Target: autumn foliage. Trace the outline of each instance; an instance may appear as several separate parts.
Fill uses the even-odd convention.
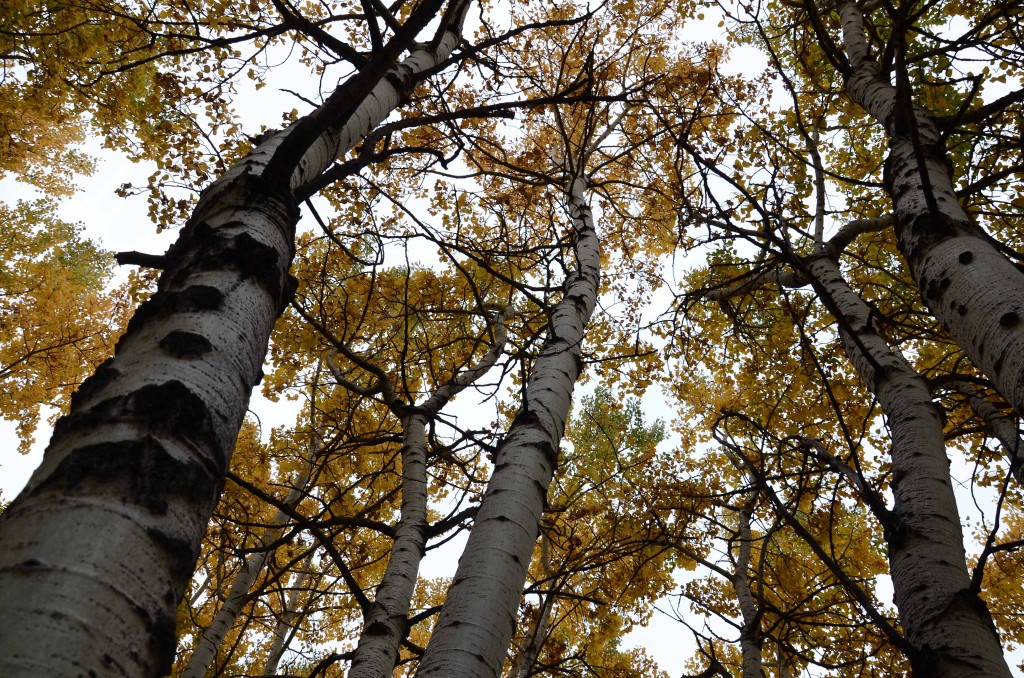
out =
[[[16,422],[24,453],[44,416],[62,412],[47,461],[0,519],[0,537],[12,546],[0,569],[0,603],[13,616],[40,570],[63,571],[27,531],[62,506],[56,534],[99,505],[131,523],[108,539],[97,516],[82,520],[100,548],[89,556],[154,593],[133,607],[115,616],[151,641],[110,675],[250,676],[531,675],[560,676],[1008,676],[1020,663],[1024,381],[1024,254],[1020,3],[843,1],[549,3],[212,1],[99,2],[13,3],[0,18],[0,174],[13,197],[0,207],[0,416]],[[79,176],[104,170],[87,151],[102,146],[144,166],[143,179],[110,188],[182,237],[165,253],[118,252],[122,276],[88,227],[55,216]],[[53,669],[12,640],[4,675],[74,675],[78,654]],[[78,584],[53,582],[32,615],[70,614]],[[642,628],[669,617],[677,656],[648,652]],[[272,428],[246,407],[252,384],[293,423]],[[135,539],[152,547],[122,563],[117,552]],[[66,648],[103,645],[83,634]]]

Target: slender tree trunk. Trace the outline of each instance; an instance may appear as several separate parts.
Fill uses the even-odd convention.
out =
[[[883,126],[891,142],[884,179],[893,202],[898,245],[929,309],[950,335],[1018,413],[1024,417],[1024,273],[1015,267],[965,213],[954,190],[952,167],[945,152],[942,134],[934,117],[924,108],[909,105],[910,92],[901,103],[895,87],[881,74],[879,66],[869,53],[862,12],[855,2],[840,2],[844,41],[851,68],[844,75],[850,96]]]
[[[550,589],[544,596],[536,617],[531,626],[532,627],[515,659],[509,672],[509,678],[528,678],[531,674],[533,666],[537,661],[547,636],[548,628],[556,597],[557,591],[553,581],[550,554],[550,541],[546,533],[542,533],[540,558],[544,574]]]
[[[266,141],[206,190],[177,243],[169,250],[157,293],[139,308],[117,346],[115,357],[104,363],[73,397],[70,413],[58,422],[43,461],[24,490],[0,518],[0,616],[11,621],[0,635],[0,674],[6,677],[94,675],[143,677],[165,675],[175,652],[175,611],[196,560],[206,525],[216,503],[252,388],[259,380],[271,328],[293,293],[294,281],[286,274],[294,253],[294,228],[299,215],[293,192],[322,172],[390,113],[422,72],[443,60],[459,40],[458,21],[449,23],[443,35],[396,66],[393,61],[437,11],[443,0],[425,0],[387,48],[312,114]]]
[[[248,555],[232,583],[225,601],[210,624],[200,637],[187,664],[181,674],[181,678],[203,678],[209,671],[228,632],[250,598],[250,591],[269,557],[286,530],[290,517],[284,510],[278,509],[271,521],[272,527],[268,527],[259,538],[264,549]],[[319,448],[313,433],[314,440],[308,445],[308,456],[305,462],[306,468],[291,482],[291,488],[283,503],[289,508],[294,508],[306,495],[306,489],[312,474]]]
[[[751,516],[757,497],[755,493],[738,511],[738,546],[732,581],[737,597],[743,622],[741,627],[740,640],[743,678],[761,678],[762,652],[761,614],[752,592],[748,575],[753,539],[750,526]]]
[[[984,601],[971,589],[959,516],[946,454],[941,413],[933,400],[925,382],[900,354],[895,353],[873,327],[871,309],[846,283],[835,260],[821,255],[808,262],[815,288],[841,321],[840,342],[859,375],[881,404],[890,430],[894,505],[885,531],[895,600],[906,637],[918,654],[909,658],[915,674],[948,678],[1010,675],[998,637]]]
[[[302,568],[294,577],[290,586],[291,591],[283,605],[282,614],[277,623],[272,643],[262,670],[264,676],[273,675],[277,673],[279,663],[287,647],[288,638],[292,635],[296,620],[299,616],[300,598],[312,579],[314,587],[319,579],[319,575],[314,576],[313,559],[316,551],[312,548],[304,560]]]
[[[362,631],[347,678],[386,678],[392,675],[398,660],[400,646],[408,632],[407,616],[418,578],[419,566],[426,547],[427,513],[427,462],[426,427],[455,395],[484,375],[502,354],[507,337],[505,326],[513,307],[507,306],[498,311],[493,324],[494,342],[480,362],[439,388],[422,405],[396,407],[395,403],[388,403],[392,408],[403,412],[402,485],[401,517],[395,531],[395,538],[385,573],[376,591],[374,601],[366,615]]]
[[[595,307],[600,275],[600,244],[585,196],[586,180],[578,175],[571,182],[566,195],[575,234],[575,252],[578,270],[565,281],[565,296],[550,312],[549,333],[524,394],[521,409],[495,453],[493,472],[431,639],[419,664],[418,676],[482,678],[499,675],[514,631],[516,614],[539,525],[547,490],[555,468],[575,383],[582,370],[581,348],[585,329]]]
[[[964,395],[973,411],[984,420],[991,434],[998,440],[1004,451],[1008,460],[1010,473],[1014,476],[1018,483],[1024,483],[1024,450],[1016,421],[1007,415],[984,397],[973,384],[963,381],[956,381],[951,385]]]

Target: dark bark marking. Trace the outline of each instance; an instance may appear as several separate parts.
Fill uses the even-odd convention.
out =
[[[122,493],[122,499],[144,507],[152,513],[159,514],[167,512],[167,495],[181,495],[191,502],[209,502],[216,493],[217,483],[196,462],[184,462],[172,456],[152,437],[147,436],[141,440],[130,440],[96,444],[78,448],[62,461],[40,487],[52,486],[62,482],[64,491],[71,492],[86,479],[94,479],[109,485],[116,483]]]
[[[999,321],[1000,325],[1008,329],[1013,327],[1020,323],[1020,319],[1017,313],[1011,311],[1001,316]]]
[[[174,616],[162,611],[150,623],[150,645],[153,651],[148,655],[154,657],[156,666],[159,671],[159,675],[165,675],[169,672],[174,660],[176,649],[176,620]]]
[[[387,624],[384,621],[378,620],[366,627],[365,632],[368,635],[389,635],[390,630]]]
[[[213,349],[212,345],[206,337],[196,333],[180,330],[175,330],[166,335],[160,342],[160,347],[169,354],[178,358],[198,358]]]
[[[282,315],[291,302],[295,295],[299,282],[297,278],[288,272],[285,278],[283,290],[279,300],[278,315]]]
[[[129,322],[125,333],[125,337],[131,334],[152,319],[164,317],[178,313],[200,311],[211,311],[219,309],[223,302],[223,293],[215,287],[203,285],[195,285],[177,292],[158,292],[140,306]]]
[[[973,615],[980,618],[992,632],[998,636],[997,630],[986,602],[975,592],[968,588],[964,588],[957,592],[951,601],[949,607],[950,611],[955,611],[959,609],[965,609],[971,611]]]
[[[243,278],[254,280],[277,300],[280,296],[283,286],[280,269],[280,256],[274,248],[259,241],[244,231],[228,241],[220,254],[225,258],[222,263],[238,272]]]
[[[973,253],[970,251],[965,251],[960,254],[958,258],[960,263],[964,265],[968,264],[972,261],[973,257]]]
[[[551,464],[553,466],[557,465],[557,448],[546,441],[539,446],[541,452],[544,456]]]
[[[278,312],[282,312],[291,300],[297,286],[297,280],[285,271],[286,266],[277,250],[244,232],[229,238],[213,231],[197,232],[195,238],[204,237],[204,242],[196,244],[198,252],[190,269],[179,271],[182,276],[201,271],[224,270],[235,270],[244,280],[253,280],[275,300]],[[224,227],[236,226],[240,224],[230,223]]]
[[[110,385],[119,376],[120,372],[111,366],[114,359],[112,357],[107,359],[99,365],[94,373],[83,382],[71,397],[71,410],[79,409],[83,402],[89,399],[95,394]]]
[[[175,581],[182,581],[192,573],[199,554],[199,549],[188,541],[154,528],[147,529],[147,534],[166,554]],[[174,587],[170,587],[165,594],[168,603],[177,605],[180,596]]]
[[[140,434],[140,439],[101,444],[97,447],[109,445],[143,445],[154,436],[166,436],[187,440],[190,447],[204,454],[204,461],[209,471],[203,474],[222,479],[226,469],[228,457],[216,434],[205,402],[177,380],[162,384],[147,385],[129,394],[103,400],[87,410],[66,415],[57,422],[54,432],[55,441],[75,434],[77,430],[114,421],[131,422],[147,434]],[[75,456],[75,451],[66,462]],[[175,459],[174,464],[182,464]]]

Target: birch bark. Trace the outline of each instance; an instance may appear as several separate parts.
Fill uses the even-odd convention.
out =
[[[392,675],[398,660],[400,646],[408,631],[407,616],[418,578],[419,567],[426,546],[427,516],[427,462],[426,427],[452,397],[484,375],[502,354],[506,340],[505,324],[513,311],[510,305],[498,311],[493,327],[494,343],[479,363],[437,389],[428,399],[418,406],[396,408],[394,402],[388,405],[403,412],[402,485],[401,514],[385,573],[376,591],[374,600],[365,617],[363,629],[354,654],[348,678],[387,678]]]
[[[739,605],[743,622],[741,627],[740,640],[743,678],[762,678],[762,635],[760,626],[761,616],[759,608],[754,598],[748,575],[748,569],[750,562],[753,538],[750,525],[752,512],[757,500],[757,494],[755,494],[741,506],[738,512],[738,546],[732,581]]]
[[[275,544],[281,539],[290,520],[289,514],[278,508],[271,522],[272,527],[267,528],[260,537],[264,550],[249,554],[232,583],[224,603],[197,642],[194,650],[181,674],[181,678],[202,678],[208,673],[227,634],[245,605],[249,600],[249,593],[272,552]],[[310,442],[304,470],[293,479],[290,490],[283,503],[291,510],[306,496],[306,491],[318,454],[318,444],[313,433],[314,440]]]
[[[316,550],[311,550],[304,560],[303,565],[298,573],[294,577],[291,584],[291,591],[283,607],[281,616],[278,621],[270,648],[262,670],[262,675],[267,676],[275,675],[282,657],[287,647],[289,639],[293,634],[296,619],[300,616],[300,600],[310,583],[315,587],[321,575],[314,575],[313,558]]]
[[[849,96],[883,126],[891,141],[884,180],[893,202],[897,243],[929,309],[950,335],[1021,416],[1024,411],[1024,274],[996,249],[981,228],[970,220],[956,196],[951,165],[945,153],[942,133],[932,114],[919,106],[905,111],[898,101],[896,88],[883,76],[876,61],[869,55],[863,13],[855,2],[840,2],[844,41],[850,67],[844,75]]]
[[[953,381],[952,386],[963,395],[974,412],[984,420],[991,434],[998,440],[1006,455],[1010,472],[1018,483],[1024,483],[1024,450],[1016,421],[1007,415],[984,397],[973,384],[963,381]]]
[[[973,676],[1010,676],[999,639],[984,601],[971,589],[960,521],[946,454],[941,414],[921,376],[874,330],[870,307],[845,283],[835,259],[821,255],[807,263],[816,290],[840,320],[840,341],[854,368],[882,406],[891,436],[893,511],[885,531],[895,600],[906,637],[918,654],[909,658],[915,673],[946,678]]]
[[[512,664],[509,674],[509,678],[529,678],[538,659],[548,633],[548,627],[559,587],[555,585],[551,566],[549,538],[546,533],[541,533],[541,551],[540,556],[545,578],[551,590],[544,594],[541,606],[529,632],[526,636],[518,654]]]
[[[547,492],[554,471],[576,379],[582,371],[581,349],[585,328],[595,308],[600,276],[600,246],[590,208],[585,198],[586,180],[578,175],[571,180],[566,194],[575,236],[575,253],[578,269],[565,283],[565,297],[551,310],[548,334],[527,387],[520,410],[495,454],[494,469],[439,618],[416,675],[475,678],[499,675],[513,634],[516,615]]]
[[[444,33],[397,65],[376,61],[373,73],[359,73],[311,116],[315,125],[300,122],[270,138],[205,190],[192,217],[169,252],[157,293],[137,310],[111,359],[78,389],[69,414],[58,422],[42,464],[0,520],[0,616],[12,621],[0,636],[0,674],[6,677],[99,675],[140,677],[165,675],[175,653],[175,611],[196,559],[204,529],[215,505],[252,387],[259,381],[271,328],[293,293],[294,281],[286,274],[294,253],[294,229],[299,215],[293,192],[325,169],[390,113],[424,70],[442,61],[457,43],[468,1],[456,0],[455,21],[444,23]],[[441,5],[441,0],[427,0],[411,25],[386,47],[398,56]],[[347,95],[346,115],[331,118]]]

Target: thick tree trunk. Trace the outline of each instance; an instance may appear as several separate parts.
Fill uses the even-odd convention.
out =
[[[916,674],[946,678],[1010,675],[994,625],[983,600],[971,591],[959,515],[946,456],[941,413],[921,376],[874,330],[870,308],[846,283],[835,260],[821,255],[809,262],[809,271],[817,291],[841,321],[840,332],[841,344],[858,374],[881,404],[890,430],[894,505],[886,531],[894,598],[906,637],[918,654],[909,658]]]
[[[389,114],[422,71],[444,59],[460,38],[457,25],[392,69],[357,74],[341,121],[335,115],[342,92],[309,117],[313,125],[298,123],[269,139],[207,189],[178,242],[169,251],[157,293],[137,310],[113,357],[82,385],[72,402],[70,414],[59,420],[43,461],[26,488],[0,518],[0,616],[11,621],[0,635],[0,674],[6,677],[94,675],[143,677],[165,675],[175,652],[175,611],[196,560],[206,524],[214,509],[252,387],[259,381],[272,325],[291,297],[294,284],[287,273],[294,251],[294,229],[299,213],[291,192],[319,174]],[[412,26],[402,35],[407,46],[415,36]]]
[[[926,110],[899,103],[896,88],[880,74],[879,66],[870,56],[866,40],[863,14],[854,2],[843,2],[840,6],[844,40],[851,68],[845,75],[849,95],[883,126],[891,141],[884,182],[892,197],[898,245],[930,311],[980,370],[987,375],[1001,395],[1024,417],[1024,273],[1015,267],[965,213],[954,191],[952,168],[944,150],[943,138],[934,117]]]
[[[574,229],[578,271],[566,281],[564,298],[552,309],[549,322],[550,330],[527,386],[519,412],[494,456],[494,469],[432,637],[421,660],[417,675],[474,678],[499,676],[514,630],[516,615],[547,492],[554,471],[576,380],[582,371],[581,347],[586,326],[595,307],[600,275],[600,246],[589,206],[584,198],[585,180],[577,176],[569,187],[567,198]]]

